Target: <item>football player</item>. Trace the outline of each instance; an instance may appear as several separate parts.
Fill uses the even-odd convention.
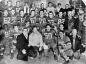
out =
[[[20,11],[22,7],[20,5],[20,1],[17,1],[16,4],[15,8],[14,6],[16,13],[16,15],[19,15],[19,11]]]
[[[48,14],[48,18],[47,19],[48,23],[54,26],[55,24],[57,27],[58,19],[57,21],[58,18],[54,16],[53,12],[50,11]]]
[[[11,11],[11,23],[17,22],[16,21],[15,10],[13,8]]]
[[[48,50],[50,50],[50,48],[53,52],[55,61],[56,60],[58,60],[57,57],[58,53],[57,46],[56,36],[54,35],[57,35],[55,31],[56,30],[53,30],[49,24],[45,26],[47,27],[46,28],[43,33],[44,36],[43,37],[45,45],[44,49],[46,49],[44,51],[46,56],[48,54]]]
[[[9,15],[8,10],[4,10],[4,14],[3,17],[4,15],[3,20],[3,24],[9,24],[10,23],[10,19]]]
[[[29,21],[31,25],[32,26],[36,25],[36,21],[35,10],[32,10],[30,16],[27,17],[26,20],[27,18],[26,22],[28,22]]]
[[[37,21],[39,25],[40,29],[43,29],[46,24],[47,24],[46,17],[44,16],[44,12],[41,10],[40,9],[39,16],[37,19]]]

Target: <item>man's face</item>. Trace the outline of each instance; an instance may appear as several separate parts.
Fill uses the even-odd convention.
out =
[[[6,31],[8,29],[8,25],[6,25],[4,27]]]
[[[9,7],[13,4],[9,1],[8,4]]]
[[[59,8],[61,8],[61,5],[58,5]]]
[[[44,12],[42,11],[40,11],[40,16],[43,16],[44,14]]]
[[[73,36],[73,38],[75,38],[77,34],[77,30],[75,28],[72,32]]]
[[[68,17],[72,17],[72,11],[69,11],[68,13]]]
[[[41,4],[41,8],[44,8],[44,4]]]
[[[27,28],[30,24],[28,21],[26,24],[26,26]]]
[[[47,26],[47,31],[50,31],[51,27],[49,26]]]
[[[37,33],[37,28],[36,27],[34,28],[33,29],[34,34],[36,31]]]
[[[8,15],[8,11],[6,10],[4,10],[4,16],[7,16]]]
[[[62,25],[60,25],[60,30],[64,30],[64,26]]]
[[[26,2],[25,5],[26,6],[28,7],[28,4]]]
[[[20,2],[16,2],[16,6],[20,6]]]
[[[24,11],[20,11],[20,16],[24,16]]]
[[[74,16],[75,12],[75,10],[72,10],[72,16]]]
[[[59,32],[59,35],[63,40],[64,34],[63,32]]]
[[[49,17],[52,18],[53,18],[53,13],[49,13]]]
[[[65,8],[68,9],[69,7],[68,3],[67,5],[66,3]]]
[[[52,7],[52,3],[49,3],[49,7]]]
[[[32,11],[31,14],[31,16],[35,16],[35,11]]]
[[[44,10],[44,13],[47,13],[47,10]]]
[[[24,29],[23,33],[26,34],[28,33],[28,30],[26,29]]]
[[[62,12],[59,12],[59,17],[62,17]]]

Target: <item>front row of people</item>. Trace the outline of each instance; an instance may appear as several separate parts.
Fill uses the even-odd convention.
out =
[[[37,56],[41,56],[43,52],[45,54],[43,55],[47,57],[49,56],[49,52],[52,51],[54,56],[54,58],[57,62],[58,60],[58,58],[59,56],[63,58],[65,62],[66,61],[69,61],[69,59],[73,59],[74,58],[74,54],[78,51],[80,51],[80,53],[84,52],[85,50],[85,49],[82,44],[81,42],[81,38],[80,37],[77,33],[77,30],[75,29],[74,28],[70,34],[68,34],[62,31],[57,31],[53,29],[52,29],[50,25],[48,25],[45,27],[47,28],[40,31],[40,29],[39,31],[37,27],[33,27],[33,29],[31,30],[29,30],[29,34],[27,29],[25,28],[23,32],[22,34],[21,32],[21,34],[17,36],[17,42],[16,47],[18,51],[17,59],[19,59],[23,60],[28,61],[28,56],[32,58],[36,58]]]

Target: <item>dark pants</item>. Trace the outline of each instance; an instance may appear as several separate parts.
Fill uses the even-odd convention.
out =
[[[29,46],[31,47],[28,47],[27,51],[27,55],[30,57],[36,58],[39,51],[38,52],[39,48],[40,47],[33,46]]]
[[[28,55],[27,54],[23,54],[21,50],[18,50],[17,60],[18,59],[19,60],[28,61]]]

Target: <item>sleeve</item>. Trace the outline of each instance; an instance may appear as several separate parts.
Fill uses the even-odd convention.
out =
[[[41,35],[40,36],[40,41],[39,39],[40,43],[40,46],[43,46],[43,39]]]
[[[32,41],[31,40],[32,38],[30,34],[29,37],[29,45],[31,45]]]

